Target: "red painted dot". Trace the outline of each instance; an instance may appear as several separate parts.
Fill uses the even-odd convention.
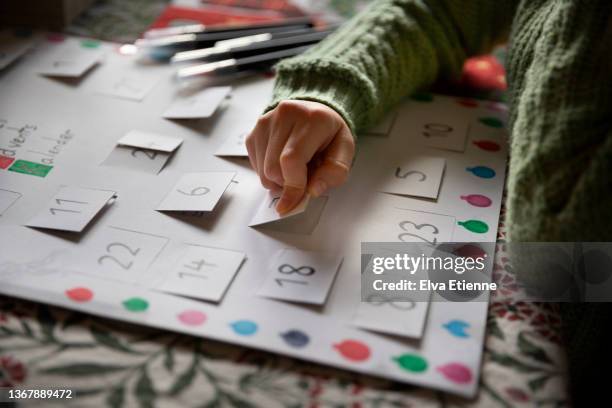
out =
[[[500,150],[501,146],[497,143],[493,141],[487,140],[481,140],[477,141],[473,141],[474,146],[475,145],[481,149],[487,151],[495,152]]]
[[[81,303],[88,302],[93,298],[94,294],[90,289],[82,287],[76,287],[65,291],[66,296],[73,301]]]
[[[338,344],[334,344],[333,347],[340,352],[341,355],[347,359],[352,361],[359,362],[367,360],[371,356],[370,348],[365,344],[359,341],[353,340],[345,340]]]
[[[481,258],[486,257],[486,252],[480,247],[474,244],[465,244],[458,248],[453,251],[453,254],[459,257],[475,259],[480,257]]]
[[[57,33],[48,33],[46,37],[47,41],[51,42],[55,42],[57,43],[62,42],[65,40],[65,36],[61,34]]]
[[[466,107],[473,108],[478,107],[478,102],[475,101],[471,99],[460,99],[462,100],[457,100],[457,103],[461,105]]]

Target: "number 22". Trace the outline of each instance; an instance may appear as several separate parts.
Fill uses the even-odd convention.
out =
[[[140,248],[131,249],[128,245],[118,242],[114,242],[107,245],[106,249],[107,255],[102,256],[97,260],[98,264],[102,265],[105,259],[109,259],[111,261],[115,263],[120,267],[125,270],[129,270],[133,265],[133,260],[126,263],[123,263],[118,259],[111,255],[112,249],[116,247],[123,248],[133,257],[137,256],[140,250]]]

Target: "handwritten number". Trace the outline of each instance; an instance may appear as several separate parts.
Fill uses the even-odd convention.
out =
[[[210,192],[211,191],[209,188],[205,187],[194,187],[190,192],[186,192],[182,190],[178,189],[177,190],[179,193],[190,196],[201,196],[206,194]]]
[[[419,182],[422,182],[426,180],[427,176],[422,172],[413,170],[405,172],[406,173],[401,174],[401,169],[399,166],[396,170],[395,175],[398,178],[406,179],[409,176],[414,174],[420,176]]]
[[[154,160],[157,156],[157,152],[155,151],[140,149],[134,149],[130,152],[133,157],[137,157],[137,153],[141,153],[151,160]]]
[[[445,137],[449,135],[453,130],[451,126],[443,124],[433,123],[429,123],[424,126],[426,130],[423,133],[424,136],[428,138],[433,137]]]
[[[314,274],[315,273],[315,269],[309,266],[303,266],[296,268],[288,264],[282,264],[278,269],[279,272],[283,274],[291,274],[296,273],[301,276],[310,276]]]
[[[434,237],[433,240],[429,240],[419,235],[410,232],[406,229],[406,225],[411,225],[418,231],[419,231],[427,227],[431,227],[433,236],[439,234],[439,229],[435,225],[424,223],[426,224],[417,224],[411,221],[403,221],[398,224],[401,230],[406,231],[399,234],[397,238],[401,241],[406,242],[405,237],[412,237],[416,238],[433,245],[437,244],[437,238]]]
[[[293,283],[298,284],[305,285],[309,284],[305,281],[301,281],[289,279],[280,278],[276,278],[275,280],[278,285],[282,287],[283,287],[283,282],[289,283]]]
[[[116,263],[120,267],[125,270],[129,270],[133,265],[133,261],[126,262],[124,263],[111,254],[113,249],[117,247],[125,249],[129,254],[133,257],[137,256],[141,248],[137,248],[131,249],[128,245],[118,242],[114,242],[106,245],[106,251],[108,254],[102,256],[97,260],[98,264],[102,265],[106,259],[111,260],[109,261]]]
[[[382,306],[387,305],[395,309],[402,311],[406,311],[414,309],[416,307],[416,303],[412,300],[396,300],[390,299],[383,295],[379,294],[373,294],[368,296],[366,300],[373,306]]]

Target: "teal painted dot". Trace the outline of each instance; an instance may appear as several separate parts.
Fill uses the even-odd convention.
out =
[[[478,220],[470,220],[466,221],[461,221],[457,223],[461,226],[472,232],[481,234],[484,233],[488,232],[489,228],[487,224],[482,221]]]
[[[122,304],[125,308],[130,311],[135,312],[142,312],[148,309],[149,303],[144,299],[136,297],[125,300]]]
[[[416,93],[412,95],[411,94],[411,99],[412,99],[419,102],[431,102],[434,100],[434,96],[432,94],[428,93]]]
[[[494,117],[484,117],[479,119],[480,122],[485,125],[491,127],[496,128],[500,128],[504,127],[504,123],[499,119]]]
[[[465,330],[470,327],[469,323],[465,322],[466,321],[455,319],[457,320],[452,320],[442,325],[449,333],[456,337],[463,338],[469,338],[469,333]]]
[[[485,166],[477,166],[473,167],[469,167],[465,169],[472,173],[476,176],[482,178],[489,179],[495,177],[496,173],[495,170]]]
[[[258,325],[254,322],[249,320],[240,320],[231,323],[230,326],[234,331],[237,334],[244,336],[250,336],[256,333],[258,329]]]
[[[81,41],[81,46],[85,48],[89,48],[93,49],[97,48],[101,45],[100,41],[95,40],[91,39],[86,39]]]

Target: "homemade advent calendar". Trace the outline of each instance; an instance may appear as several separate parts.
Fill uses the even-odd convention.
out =
[[[488,302],[452,303],[446,302],[396,303],[383,299],[368,304],[360,301],[360,243],[368,241],[446,242],[495,242],[506,166],[505,109],[498,104],[422,94],[407,100],[374,129],[360,137],[357,157],[348,183],[320,198],[307,200],[282,219],[274,212],[275,197],[262,188],[246,157],[244,138],[270,99],[273,82],[270,78],[241,79],[229,86],[186,88],[174,81],[174,67],[141,63],[118,45],[56,35],[22,36],[3,35],[1,40],[0,89],[0,293],[56,305],[98,315],[271,351],[302,359],[469,396],[477,390]]]

